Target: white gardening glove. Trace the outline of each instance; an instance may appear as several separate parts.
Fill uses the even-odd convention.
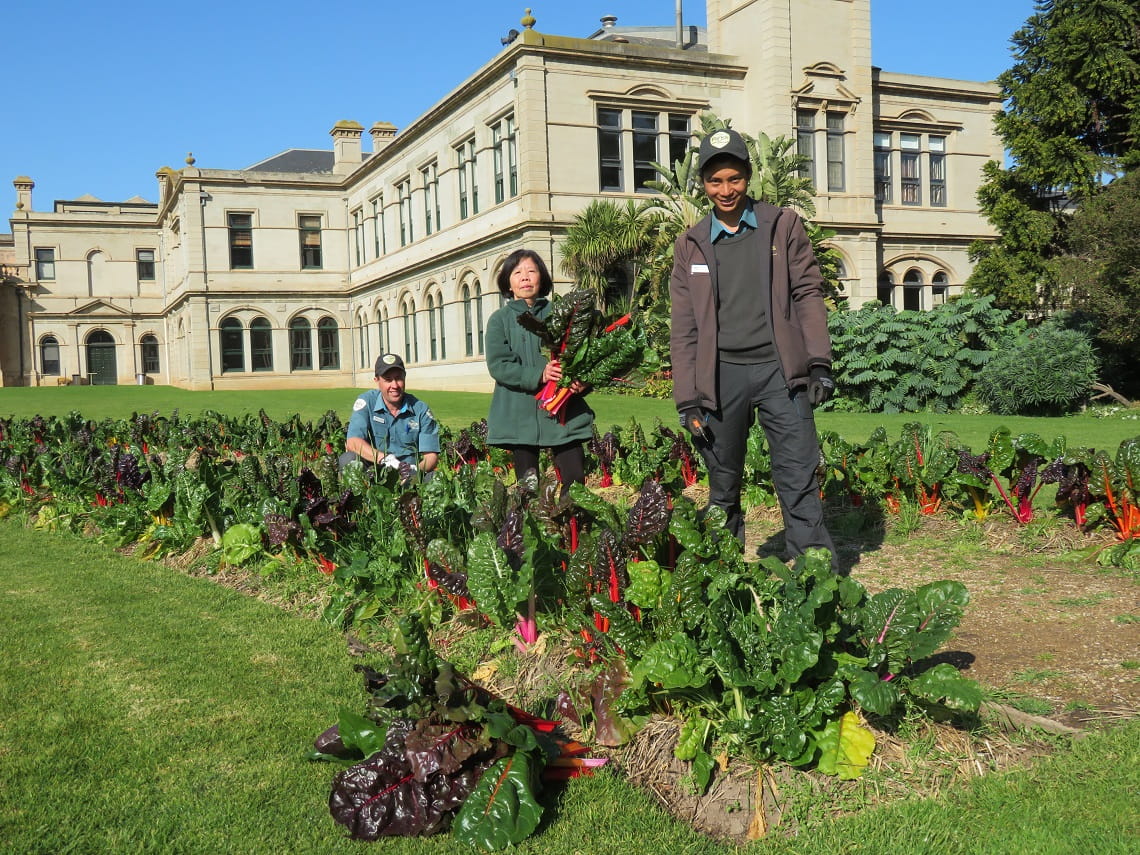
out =
[[[381,459],[380,465],[394,469],[399,469],[400,465],[400,460],[393,454],[390,453]]]

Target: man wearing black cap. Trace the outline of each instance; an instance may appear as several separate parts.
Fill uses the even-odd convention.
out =
[[[672,303],[671,350],[675,404],[709,467],[710,504],[725,509],[728,526],[743,543],[744,531],[740,500],[742,473],[749,429],[757,414],[771,450],[773,477],[784,521],[788,554],[795,557],[810,547],[828,548],[837,567],[834,545],[825,526],[815,473],[821,457],[811,408],[826,401],[834,391],[822,276],[803,225],[796,212],[751,199],[747,191],[753,168],[745,140],[733,129],[711,132],[699,145],[698,164],[704,191],[712,203],[711,212],[677,239],[670,288]]]
[[[405,392],[406,371],[403,359],[397,354],[385,353],[376,360],[375,373],[377,389],[364,392],[356,399],[347,429],[346,454],[342,458],[358,459],[367,464],[387,465],[397,469],[402,464],[415,467],[423,474],[431,473],[438,464],[440,446],[438,425],[431,411],[423,401]]]

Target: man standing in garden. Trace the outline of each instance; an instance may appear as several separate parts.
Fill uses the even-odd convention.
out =
[[[743,542],[744,532],[740,496],[748,432],[757,414],[770,446],[773,477],[784,522],[788,556],[795,556],[814,546],[828,549],[837,568],[835,549],[825,525],[816,472],[821,457],[812,409],[830,398],[834,390],[822,275],[798,213],[750,198],[747,190],[753,167],[745,140],[732,128],[710,132],[699,145],[698,166],[704,190],[712,204],[712,211],[677,239],[670,287],[673,396],[683,424],[692,434],[709,470],[709,504],[724,508],[729,529]]]
[[[356,399],[347,429],[346,452],[341,458],[341,465],[357,459],[367,465],[376,464],[399,468],[401,463],[416,467],[423,476],[433,471],[438,463],[440,447],[438,424],[427,404],[405,391],[406,370],[402,357],[397,354],[387,353],[378,357],[374,366],[377,389],[364,392]]]

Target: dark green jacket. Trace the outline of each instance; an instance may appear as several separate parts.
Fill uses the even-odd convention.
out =
[[[487,322],[485,355],[489,372],[496,382],[488,420],[488,443],[492,445],[526,445],[546,448],[591,439],[594,414],[581,395],[573,395],[564,407],[565,424],[542,411],[534,396],[543,384],[542,373],[551,356],[544,352],[538,337],[518,324],[517,317],[530,309],[524,300],[512,300],[493,314]],[[541,298],[536,300],[533,312],[540,319],[545,319],[552,308],[548,300]]]

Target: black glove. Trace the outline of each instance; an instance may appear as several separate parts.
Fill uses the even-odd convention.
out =
[[[707,429],[708,415],[703,409],[696,407],[680,410],[680,424],[696,439],[706,443],[711,441],[711,435]]]
[[[823,404],[833,396],[835,389],[835,383],[828,368],[818,364],[810,369],[810,377],[807,388],[808,401],[814,407]]]

